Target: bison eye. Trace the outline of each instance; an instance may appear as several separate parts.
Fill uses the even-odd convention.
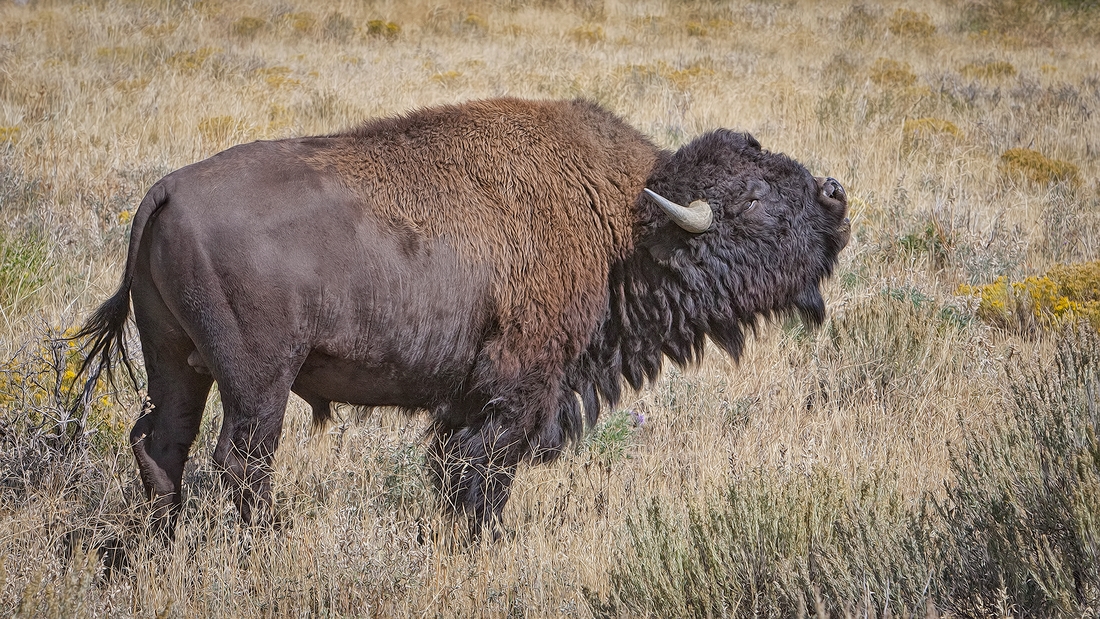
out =
[[[761,179],[754,179],[747,182],[745,197],[749,200],[754,201],[766,198],[771,194],[772,190],[771,186],[765,181]]]

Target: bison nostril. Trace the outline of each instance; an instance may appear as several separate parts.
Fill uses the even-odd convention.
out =
[[[826,196],[834,199],[841,200],[845,199],[845,191],[839,182],[835,179],[829,176],[824,183],[823,192]]]
[[[839,201],[846,202],[846,193],[839,181],[832,177],[815,177],[819,190],[820,195],[830,199]]]

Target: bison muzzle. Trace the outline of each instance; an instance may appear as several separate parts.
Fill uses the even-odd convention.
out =
[[[124,337],[131,301],[147,373],[149,404],[131,432],[132,447],[158,522],[170,533],[180,504],[182,473],[213,381],[219,385],[224,417],[214,455],[246,524],[261,521],[270,515],[270,472],[291,391],[311,405],[316,423],[329,419],[331,402],[425,410],[431,415],[431,465],[443,502],[477,534],[500,519],[519,463],[552,461],[620,398],[622,378],[634,389],[659,376],[665,356],[680,367],[701,360],[707,339],[736,359],[743,349],[744,332],[762,318],[798,311],[809,324],[824,320],[821,286],[849,238],[846,192],[833,178],[815,178],[796,160],[763,150],[752,136],[719,128],[672,152],[661,149],[616,116],[589,102],[497,99],[429,108],[332,135],[243,144],[167,175],[151,188],[135,214],[122,284],[83,326],[92,383],[127,353]]]

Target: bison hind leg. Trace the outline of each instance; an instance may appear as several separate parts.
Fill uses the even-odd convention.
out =
[[[130,442],[152,510],[152,525],[154,531],[169,538],[174,536],[175,523],[182,505],[182,477],[191,446],[197,436],[212,381],[210,376],[197,373],[186,364],[186,346],[180,342],[173,346],[146,336],[142,341],[145,348],[149,390],[141,415],[131,431]]]

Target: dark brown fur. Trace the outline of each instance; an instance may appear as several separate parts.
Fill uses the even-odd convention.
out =
[[[122,330],[132,297],[154,408],[138,420],[131,437],[147,489],[167,523],[179,504],[181,475],[212,380],[219,383],[225,417],[214,457],[225,471],[245,521],[254,521],[253,507],[270,505],[269,470],[291,389],[312,405],[318,423],[328,418],[330,401],[428,410],[434,419],[433,467],[446,504],[469,517],[475,532],[501,514],[518,463],[551,460],[620,395],[620,376],[634,386],[658,376],[664,355],[681,365],[700,359],[707,336],[736,358],[756,318],[796,309],[818,322],[824,311],[818,287],[845,242],[843,197],[789,158],[763,151],[751,137],[722,130],[703,136],[675,153],[663,151],[616,117],[588,102],[499,99],[426,109],[401,117],[377,120],[340,135],[245,144],[173,173],[153,186],[136,214],[123,284],[82,330],[102,368],[124,349]],[[687,234],[641,193],[646,186],[684,204],[705,197],[715,212],[715,225],[703,234]]]

